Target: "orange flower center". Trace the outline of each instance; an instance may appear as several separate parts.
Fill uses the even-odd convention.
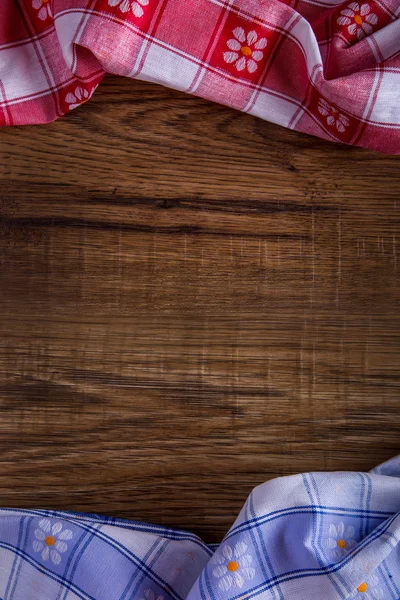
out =
[[[247,56],[251,56],[252,52],[251,48],[248,46],[243,46],[241,49],[242,54],[247,57]]]
[[[342,539],[339,539],[337,542],[337,546],[342,549],[345,549],[347,544],[346,545],[346,541]]]
[[[368,585],[364,582],[363,582],[357,587],[357,591],[361,593],[363,593],[367,591],[368,587]]]
[[[55,539],[53,536],[48,536],[45,538],[45,542],[47,546],[52,546],[54,545],[56,540]]]
[[[228,563],[227,568],[230,572],[234,572],[239,568],[239,564],[235,561],[232,561]]]
[[[354,19],[356,24],[359,25],[361,25],[363,22],[363,20],[361,16],[359,15],[355,15]]]

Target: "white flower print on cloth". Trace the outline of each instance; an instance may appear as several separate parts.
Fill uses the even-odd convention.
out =
[[[49,519],[42,519],[39,523],[39,527],[34,531],[35,539],[33,543],[33,550],[36,552],[40,552],[43,561],[47,561],[50,557],[51,562],[56,565],[60,564],[62,558],[61,554],[66,552],[68,548],[66,541],[72,539],[73,535],[71,530],[63,528],[61,523],[57,522],[52,525]]]
[[[88,100],[91,94],[85,89],[79,86],[77,86],[74,91],[75,92],[70,92],[66,94],[65,100],[68,105],[69,103],[69,109],[71,110],[82,104]]]
[[[252,556],[247,553],[247,545],[243,542],[237,542],[232,549],[231,545],[225,544],[222,549],[211,559],[211,563],[215,565],[212,571],[213,576],[219,579],[218,585],[221,590],[227,591],[233,586],[238,588],[242,588],[245,582],[254,578],[255,574],[255,569],[251,566],[252,560]]]
[[[338,25],[346,26],[347,30],[350,35],[356,35],[359,40],[363,39],[367,35],[371,34],[373,30],[373,26],[377,24],[378,18],[376,14],[372,12],[369,4],[367,3],[360,4],[356,2],[351,2],[346,8],[342,9],[337,21]]]
[[[339,522],[337,525],[331,524],[328,530],[328,537],[326,541],[326,545],[331,556],[336,560],[340,560],[352,549],[357,545],[357,543],[354,538],[355,531],[353,526],[345,526],[343,522]]]
[[[374,575],[370,575],[365,581],[361,582],[355,591],[349,596],[349,600],[384,600],[384,594],[383,590],[380,586],[380,580]]]
[[[45,21],[47,18],[52,16],[52,13],[50,4],[50,0],[32,0],[32,7],[39,12],[37,14],[42,21]]]
[[[320,98],[318,104],[318,109],[319,113],[325,117],[328,125],[335,128],[342,134],[349,125],[349,119],[326,101],[322,98]]]
[[[118,6],[122,13],[126,13],[131,10],[135,16],[139,18],[143,16],[144,12],[143,8],[149,4],[149,0],[108,0],[108,5],[112,7]]]
[[[242,27],[237,27],[232,31],[234,38],[227,40],[227,45],[230,51],[223,54],[225,62],[230,63],[234,63],[234,65],[238,71],[242,71],[247,68],[248,73],[253,73],[257,70],[259,61],[261,61],[264,55],[265,54],[261,51],[267,47],[267,38],[261,38],[259,40],[257,34],[254,30],[250,31],[246,34]]]
[[[155,592],[151,589],[149,588],[145,590],[143,594],[143,597],[140,598],[140,600],[164,600],[164,596],[162,595],[156,596]]]

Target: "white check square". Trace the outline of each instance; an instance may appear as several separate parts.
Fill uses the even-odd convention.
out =
[[[3,87],[5,98],[7,102],[21,98],[28,98],[49,90],[49,83],[47,79],[35,48],[34,44],[29,43],[20,46],[4,49],[0,49],[0,64],[1,82]]]
[[[388,71],[383,74],[382,79],[377,96],[375,100],[371,115],[370,120],[382,123],[400,125],[400,71]]]
[[[147,53],[143,69],[138,78],[168,86],[182,91],[186,91],[190,88],[200,66],[194,61],[179,54],[172,49],[167,49],[160,46],[156,43],[151,43],[150,47]]]

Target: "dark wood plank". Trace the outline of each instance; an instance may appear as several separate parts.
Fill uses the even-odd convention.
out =
[[[398,231],[400,222],[400,159],[322,142],[207,102],[149,84],[108,77],[90,102],[52,125],[0,130],[0,450],[0,502],[2,506],[54,508],[100,512],[190,529],[216,542],[227,530],[252,487],[269,478],[305,470],[366,469],[400,451],[400,344]]]

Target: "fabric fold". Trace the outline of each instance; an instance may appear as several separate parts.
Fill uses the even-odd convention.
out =
[[[399,599],[400,592],[400,456],[367,473],[347,472],[305,474],[279,478],[256,487],[248,498],[238,517],[220,545],[208,546],[194,534],[154,525],[86,514],[33,510],[0,510],[0,597],[4,600],[128,600],[238,600],[254,598],[265,600],[308,600],[312,598],[370,600]]]
[[[400,153],[400,0],[372,0],[365,2],[339,2],[335,0],[239,0],[236,4],[231,0],[106,0],[3,0],[0,10],[0,125],[14,125],[50,122],[88,100],[106,72],[157,83],[227,105],[281,125],[330,140],[372,148],[388,153]]]

